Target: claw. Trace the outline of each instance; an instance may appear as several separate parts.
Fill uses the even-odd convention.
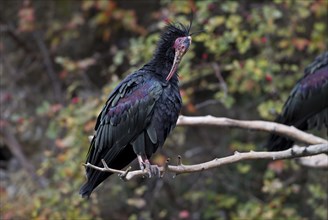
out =
[[[149,161],[147,159],[144,163],[145,169],[147,171],[149,179],[150,178],[153,176],[161,177],[160,176],[160,170],[158,166],[156,165],[151,165]]]
[[[139,155],[137,156],[139,163],[140,169],[143,171],[147,170],[146,171],[147,173],[149,178],[153,177],[151,176],[156,176],[160,177],[160,170],[158,166],[156,165],[151,165],[148,159],[143,160],[141,156]]]

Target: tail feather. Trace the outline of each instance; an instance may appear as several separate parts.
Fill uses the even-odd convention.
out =
[[[93,190],[93,188],[91,184],[88,183],[90,182],[86,182],[80,189],[79,193],[82,197],[83,198],[89,198]]]
[[[98,166],[102,167],[103,166],[101,160],[102,159],[104,159],[109,167],[115,169],[122,169],[128,165],[130,163],[136,158],[136,154],[135,154],[131,145],[129,145],[117,151],[116,151],[114,147],[109,151],[107,153],[104,157],[105,158],[97,158],[97,161],[89,161],[89,159],[86,161]],[[87,179],[88,179],[86,183],[80,188],[79,194],[84,198],[89,198],[93,190],[108,177],[114,173],[106,172],[102,172],[88,167],[87,169],[86,167]],[[90,154],[91,156],[93,152],[91,150]]]
[[[272,134],[269,140],[265,146],[269,151],[280,151],[288,149],[292,147],[294,143],[294,141],[290,139],[283,137],[282,137],[278,135]]]
[[[88,178],[87,182],[83,184],[81,188],[80,189],[79,194],[84,198],[89,198],[94,189],[102,182],[108,177],[113,174],[111,173],[106,173],[99,171],[94,170],[93,175]]]
[[[269,151],[280,151],[288,149],[292,147],[294,143],[294,141],[288,138],[281,136],[277,134],[271,134],[265,146]],[[281,115],[277,117],[275,121],[276,123],[285,124],[290,124],[290,123],[286,118]]]

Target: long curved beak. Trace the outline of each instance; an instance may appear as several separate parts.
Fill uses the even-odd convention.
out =
[[[187,36],[189,37],[185,37],[185,39],[180,46],[176,49],[175,54],[174,61],[171,69],[166,79],[168,82],[174,74],[175,74],[180,63],[182,58],[189,48],[189,47],[191,43],[191,36]]]

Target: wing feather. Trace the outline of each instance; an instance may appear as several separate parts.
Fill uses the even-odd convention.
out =
[[[147,77],[137,76],[132,77],[127,77],[112,93],[109,97],[97,120],[95,128],[96,132],[90,146],[89,152],[87,156],[87,162],[98,166],[102,166],[101,159],[104,159],[109,166],[118,169],[122,169],[136,157],[133,151],[132,144],[141,136],[145,142],[144,134],[151,120],[155,104],[162,92],[162,87],[160,83],[156,81],[147,79]],[[110,173],[105,173],[89,168],[86,169],[88,181],[81,189],[80,193],[85,196],[89,196],[94,188],[110,175]],[[151,137],[152,143],[156,142],[156,136],[152,132]],[[142,141],[141,138],[138,143]]]
[[[276,122],[288,125],[292,125],[302,130],[308,130],[316,127],[319,128],[323,125],[328,126],[328,56],[328,52],[326,52],[316,58],[314,62],[309,65],[305,70],[305,73],[303,78],[299,80],[291,92],[283,108],[282,114],[276,118]],[[293,145],[294,141],[289,139],[272,133],[266,146],[268,149],[274,151],[287,149]]]

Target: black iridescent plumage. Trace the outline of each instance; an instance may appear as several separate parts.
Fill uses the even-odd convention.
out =
[[[138,155],[143,158],[147,159],[160,147],[164,144],[165,139],[175,126],[182,104],[178,84],[178,78],[176,69],[169,80],[166,79],[171,70],[175,57],[176,52],[174,46],[177,38],[187,39],[189,35],[189,29],[180,24],[177,25],[169,24],[162,34],[155,52],[152,59],[140,69],[126,77],[109,96],[105,106],[99,116],[95,127],[96,133],[92,141],[86,161],[97,166],[102,166],[101,159],[104,159],[110,168],[118,169],[122,169],[134,160]],[[86,168],[87,182],[81,187],[80,192],[83,197],[89,197],[93,190],[112,173],[102,172],[90,168]],[[189,36],[187,45],[183,44],[188,49],[191,39]]]
[[[328,129],[328,51],[319,56],[305,69],[303,78],[297,82],[283,108],[282,114],[276,119],[276,122],[288,125],[291,125],[302,130],[307,130],[324,126]],[[288,149],[295,143],[290,139],[274,134],[272,134],[266,146],[271,151],[276,151]]]

